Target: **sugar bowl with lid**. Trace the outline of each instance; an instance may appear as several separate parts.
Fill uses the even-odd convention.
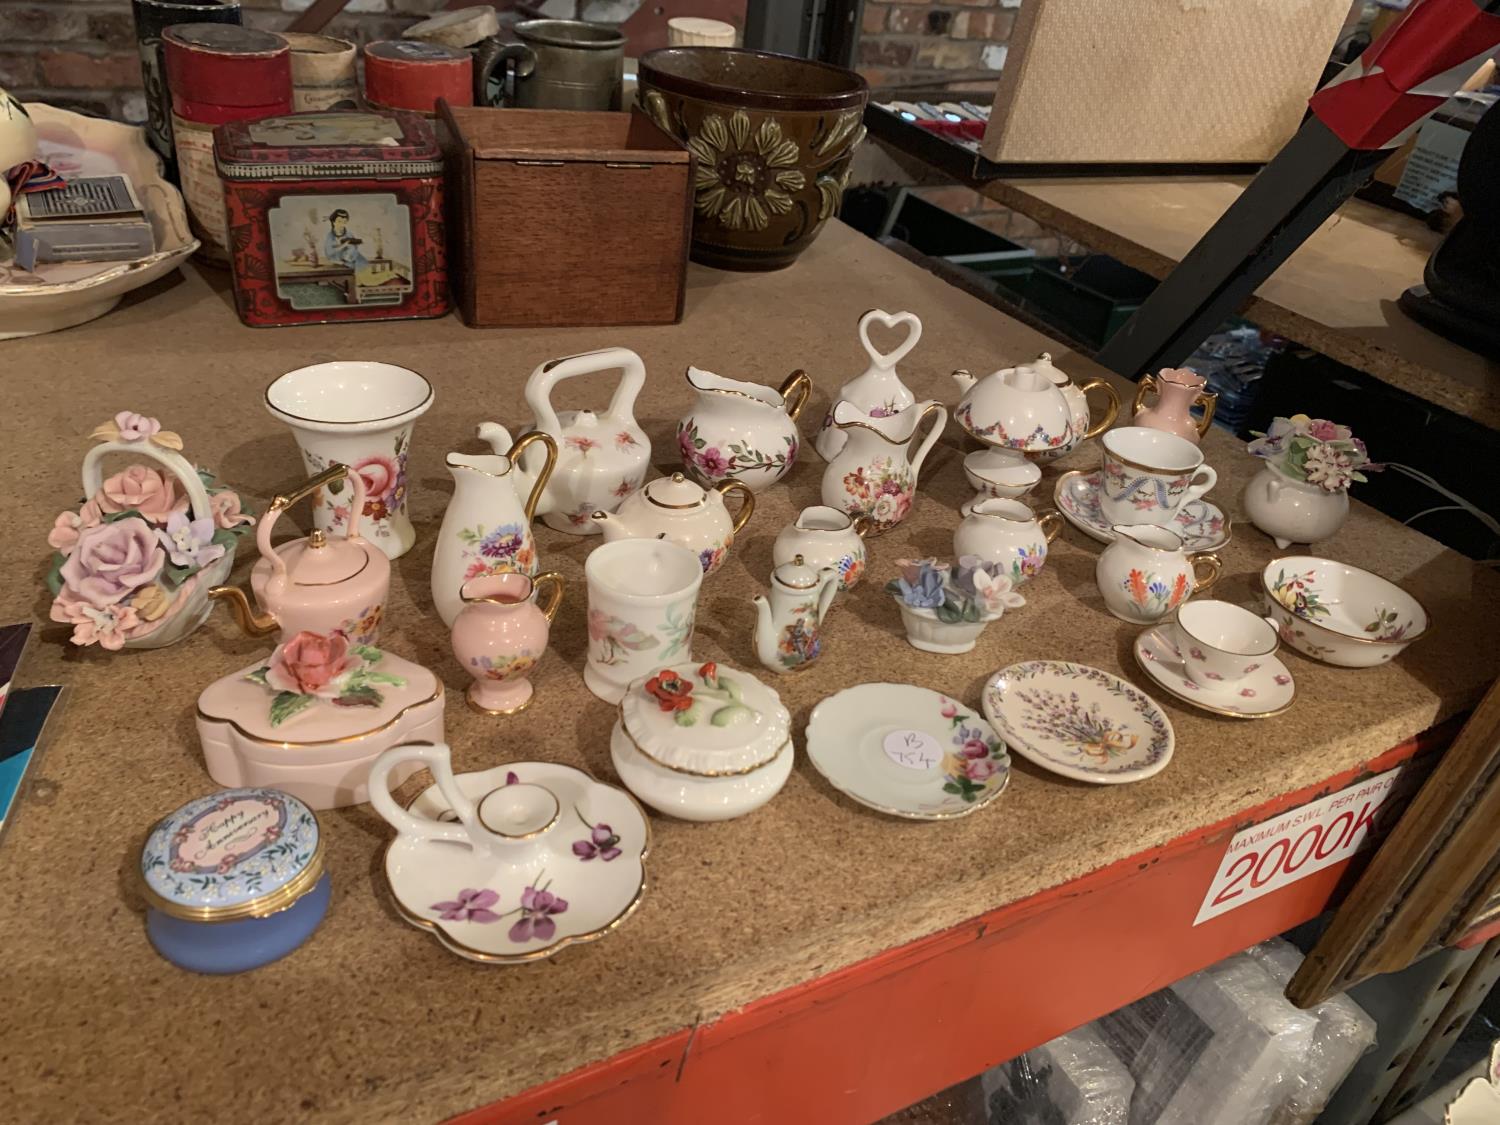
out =
[[[611,759],[618,775],[633,794],[658,811],[686,820],[707,821],[735,818],[763,806],[782,789],[794,765],[789,714],[776,692],[748,673],[711,663],[669,665],[629,685],[611,736]]]
[[[304,803],[288,793],[266,787],[221,790],[189,802],[159,821],[148,837],[140,858],[148,938],[162,957],[183,968],[203,973],[228,974],[256,968],[289,954],[311,935],[325,915],[331,894],[324,845],[316,815]]]

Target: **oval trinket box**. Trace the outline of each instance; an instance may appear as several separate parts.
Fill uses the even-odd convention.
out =
[[[141,858],[149,940],[161,955],[178,966],[197,972],[223,974],[253,969],[287,955],[308,938],[326,913],[331,891],[323,840],[315,813],[296,797],[271,788],[228,789],[191,801],[160,821],[147,839]]]

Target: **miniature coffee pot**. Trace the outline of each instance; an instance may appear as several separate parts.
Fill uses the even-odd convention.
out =
[[[375,644],[390,584],[390,562],[384,551],[358,534],[367,491],[362,475],[337,462],[290,493],[276,496],[258,525],[256,539],[261,558],[251,571],[250,584],[259,613],[239,587],[225,585],[210,588],[209,597],[227,601],[247,635],[263,636],[279,630],[281,643],[303,631],[324,635],[340,632],[357,644]],[[294,503],[339,480],[348,480],[352,486],[348,523],[343,536],[331,538],[320,529],[273,549],[271,532],[281,514]]]
[[[697,554],[705,575],[712,574],[721,566],[736,535],[742,530],[754,511],[755,497],[751,489],[739,480],[722,480],[708,490],[689,480],[681,472],[647,483],[639,492],[627,498],[613,514],[597,510],[591,518],[602,530],[606,542],[624,538],[661,538],[686,547]],[[724,499],[731,492],[739,492],[743,501],[737,513],[731,517]]]
[[[788,672],[811,665],[822,653],[821,625],[839,588],[839,572],[832,567],[815,568],[806,564],[802,556],[797,554],[792,561],[775,567],[771,575],[769,597],[758,595],[753,599],[757,609],[755,640],[757,656],[763,665],[775,672]]]

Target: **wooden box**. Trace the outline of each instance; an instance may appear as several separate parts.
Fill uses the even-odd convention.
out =
[[[993,109],[980,150],[989,160],[1004,163],[1198,164],[1263,162],[1270,159],[1298,128],[1350,6],[1345,3],[1311,0],[1023,0],[1008,44]]]
[[[691,231],[691,159],[685,148],[642,114],[459,107],[439,102],[438,130],[447,172],[452,283],[463,319],[472,327],[625,325],[676,323],[682,316],[685,272]]]

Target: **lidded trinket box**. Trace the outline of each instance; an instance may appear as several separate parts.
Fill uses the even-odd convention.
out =
[[[444,692],[441,682],[426,668],[336,631],[325,635],[304,630],[278,646],[270,657],[213,682],[198,698],[196,722],[208,772],[220,784],[234,786],[275,786],[319,810],[366,802],[370,764],[386,749],[410,741],[443,741]],[[414,764],[392,780],[397,785],[418,767]]]
[[[313,932],[326,912],[331,892],[324,845],[317,817],[304,803],[288,793],[266,788],[239,788],[215,793],[193,800],[161,820],[148,837],[140,859],[149,939],[160,954],[183,968],[206,973],[234,973],[262,966],[293,951]]]
[[[776,692],[746,672],[711,663],[670,665],[629,685],[611,739],[611,758],[618,775],[633,794],[657,810],[686,820],[721,820],[740,816],[764,805],[782,789],[794,765],[789,715]]]
[[[380,112],[312,112],[235,122],[214,130],[215,158],[227,210],[236,306],[241,319],[250,326],[275,326],[336,321],[441,317],[450,309],[445,249],[441,157],[432,126],[418,114],[392,110]]]

